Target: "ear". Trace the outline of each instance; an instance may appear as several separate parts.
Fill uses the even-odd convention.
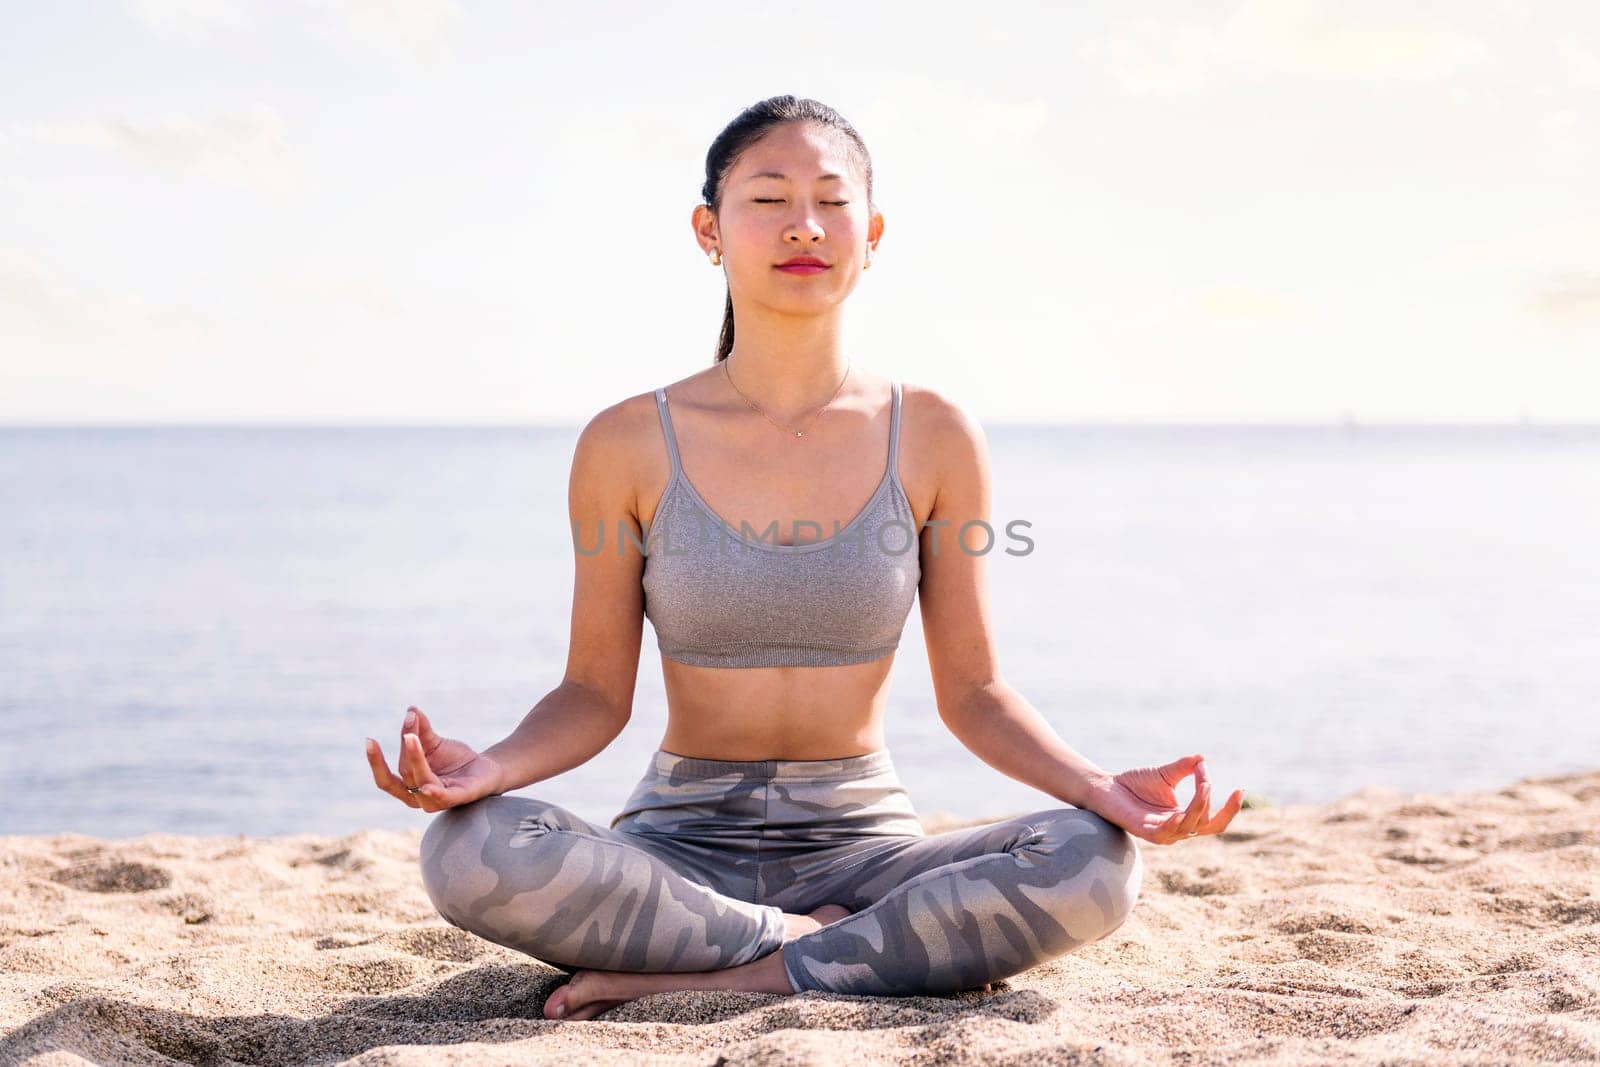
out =
[[[720,238],[715,215],[708,206],[702,203],[694,207],[691,218],[691,224],[703,253],[709,254],[711,248],[720,246]]]
[[[873,215],[869,221],[867,240],[869,247],[875,252],[884,230],[884,218],[882,213],[878,212]]]

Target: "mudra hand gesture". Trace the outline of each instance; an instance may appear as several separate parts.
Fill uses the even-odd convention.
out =
[[[412,707],[407,710],[401,733],[398,776],[391,771],[377,742],[369,737],[366,741],[366,753],[377,787],[413,807],[433,812],[455,807],[503,791],[504,769],[495,759],[477,752],[463,742],[438,735],[420,709]]]
[[[1089,808],[1136,837],[1159,844],[1171,844],[1191,837],[1222,833],[1242,806],[1243,790],[1235,790],[1213,817],[1210,813],[1211,787],[1203,755],[1196,754],[1179,758],[1165,765],[1135,768],[1115,775],[1105,781],[1090,802]],[[1192,773],[1195,777],[1195,794],[1186,809],[1179,806],[1175,786]]]

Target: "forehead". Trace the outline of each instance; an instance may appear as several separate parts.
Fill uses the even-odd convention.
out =
[[[733,182],[782,179],[810,182],[830,175],[846,184],[860,181],[859,167],[849,139],[841,133],[813,123],[790,122],[772,130],[741,153],[729,176]]]

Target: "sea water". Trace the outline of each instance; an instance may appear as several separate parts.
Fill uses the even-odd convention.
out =
[[[439,730],[481,749],[501,739],[562,679],[571,613],[573,550],[565,493],[578,426],[550,428],[39,427],[0,430],[0,834],[338,834],[365,827],[418,828],[430,817],[375,789],[362,741],[374,735],[394,767],[405,707],[419,705]],[[996,545],[985,557],[1000,677],[1073,748],[1110,772],[1204,752],[1217,804],[1236,787],[1275,803],[1327,801],[1369,784],[1432,792],[1499,787],[1520,777],[1600,767],[1600,426],[1017,426],[990,426]],[[1057,797],[989,768],[943,723],[931,685],[918,601],[893,666],[885,739],[919,810],[981,819],[1060,805]],[[524,790],[600,822],[613,816],[664,733],[665,705],[655,635],[645,622],[633,719],[613,744],[587,764]]]

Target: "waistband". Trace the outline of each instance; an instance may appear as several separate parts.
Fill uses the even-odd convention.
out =
[[[806,760],[729,761],[689,757],[658,749],[651,758],[650,769],[659,776],[681,779],[703,779],[733,776],[746,780],[830,781],[859,779],[884,774],[895,774],[889,748],[883,748],[868,753],[834,759]]]

